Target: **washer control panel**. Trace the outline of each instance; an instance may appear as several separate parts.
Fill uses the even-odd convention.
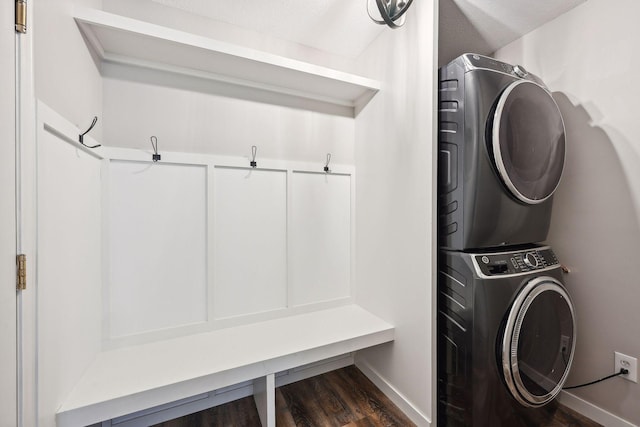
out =
[[[551,248],[547,247],[535,248],[520,251],[499,253],[475,254],[473,256],[479,272],[486,276],[512,275],[551,268],[560,265]]]
[[[508,74],[521,79],[535,80],[523,66],[519,65],[513,65],[499,61],[493,58],[476,54],[464,54],[463,57],[465,66],[467,71],[478,69],[493,70]]]

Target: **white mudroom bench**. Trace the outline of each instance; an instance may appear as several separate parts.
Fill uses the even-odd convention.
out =
[[[345,306],[160,341],[101,352],[82,377],[56,414],[57,427],[74,427],[90,425],[185,399],[252,380],[255,401],[263,426],[275,427],[275,374],[283,371],[392,341],[394,337],[394,327],[357,305]]]

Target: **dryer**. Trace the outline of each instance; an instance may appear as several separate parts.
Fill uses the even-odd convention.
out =
[[[508,246],[545,241],[549,228],[553,194],[559,183],[563,172],[565,156],[565,134],[564,123],[558,106],[543,82],[520,66],[513,66],[482,55],[468,54],[461,56],[439,70],[439,186],[438,190],[439,228],[439,247],[458,250]]]
[[[561,390],[571,367],[575,348],[576,322],[572,301],[563,284],[561,268],[551,248],[547,246],[527,246],[519,249],[499,252],[485,251],[470,253],[455,251],[441,251],[439,264],[438,297],[438,425],[450,427],[522,427],[542,424],[548,414],[542,407],[553,400]]]

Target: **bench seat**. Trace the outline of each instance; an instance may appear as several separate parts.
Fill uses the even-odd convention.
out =
[[[257,380],[261,390],[256,400],[263,425],[269,426],[275,424],[274,373],[392,341],[394,337],[394,327],[357,305],[348,305],[340,307],[161,341],[102,352],[89,367],[57,413],[56,418],[58,427],[86,426],[250,380]]]

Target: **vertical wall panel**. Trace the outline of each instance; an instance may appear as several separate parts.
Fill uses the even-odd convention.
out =
[[[32,281],[28,292],[37,292],[38,350],[38,421],[41,426],[54,426],[53,416],[84,371],[100,351],[102,318],[101,303],[101,259],[102,255],[101,234],[102,209],[101,204],[101,160],[75,147],[56,134],[39,127],[38,135],[37,242],[37,288]]]
[[[300,305],[336,299],[350,296],[351,260],[351,176],[345,175],[307,173],[295,172],[293,176],[291,202],[291,221],[290,240],[291,244],[290,253],[290,289],[291,305]]]
[[[356,167],[357,171],[356,224],[356,299],[358,304],[397,327],[393,346],[379,346],[357,352],[356,365],[371,374],[378,386],[382,385],[389,396],[417,425],[436,425],[434,372],[436,356],[434,341],[436,252],[435,247],[435,185],[437,128],[434,124],[436,93],[435,89],[438,21],[438,1],[416,1],[408,11],[406,23],[400,31],[387,31],[375,40],[358,59],[363,72],[381,81],[384,87],[356,118]],[[385,57],[393,60],[380,61]]]
[[[287,177],[285,171],[250,170],[239,168],[215,168],[215,180],[214,271],[215,282],[214,289],[214,311],[216,319],[268,311],[287,307],[286,295],[287,276],[286,257],[286,217]]]
[[[109,200],[110,289],[109,293],[110,335],[116,337],[207,321],[207,170],[205,166],[197,165],[112,161],[110,165]]]

